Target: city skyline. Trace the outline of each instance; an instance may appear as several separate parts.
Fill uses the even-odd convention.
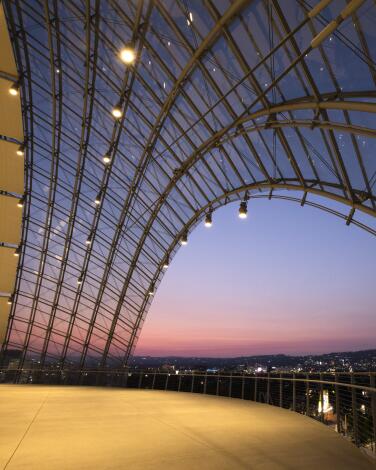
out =
[[[145,322],[135,353],[139,355],[163,356],[167,355],[221,357],[261,354],[317,354],[338,351],[373,349],[376,345],[372,333],[376,327],[374,308],[376,295],[372,288],[372,268],[376,263],[376,254],[372,250],[373,236],[353,226],[347,227],[343,221],[317,209],[283,201],[261,200],[249,201],[249,216],[246,221],[237,218],[237,205],[232,204],[213,213],[213,226],[208,229],[200,225],[192,234],[186,247],[182,247],[166,272]]]

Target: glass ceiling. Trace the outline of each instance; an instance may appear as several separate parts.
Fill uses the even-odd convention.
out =
[[[63,367],[124,366],[133,350],[153,295],[163,275],[164,265],[172,259],[185,232],[190,232],[208,213],[233,200],[244,200],[251,206],[253,197],[281,197],[299,193],[302,204],[321,196],[343,203],[342,218],[376,234],[371,224],[376,213],[376,87],[376,8],[373,0],[349,2],[355,9],[343,20],[346,1],[221,0],[103,1],[5,1],[4,5],[21,83],[27,164],[22,247],[5,349],[20,351],[20,366],[40,360],[40,367],[53,363]],[[136,61],[130,65],[123,64],[118,54],[126,45],[136,50]],[[339,25],[326,37],[319,36],[326,26],[337,19]],[[111,111],[118,105],[123,115],[116,120]],[[312,14],[315,5],[324,8]]]

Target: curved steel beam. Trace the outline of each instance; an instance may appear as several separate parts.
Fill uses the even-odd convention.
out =
[[[353,134],[362,135],[373,138],[376,138],[376,130],[364,127],[332,122],[301,120],[296,120],[291,120],[281,121],[275,120],[271,120],[259,125],[246,127],[225,136],[220,142],[222,144],[232,140],[232,139],[242,135],[264,129],[284,127],[301,127],[308,128],[312,130],[316,128],[335,130]]]

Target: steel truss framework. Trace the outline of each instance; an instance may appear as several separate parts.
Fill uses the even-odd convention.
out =
[[[170,0],[154,1],[78,0],[4,1],[4,5],[21,81],[27,163],[22,248],[5,349],[21,350],[20,368],[30,357],[39,361],[42,368],[52,361],[62,367],[125,364],[133,350],[151,300],[150,289],[156,289],[162,277],[164,261],[173,258],[183,234],[193,229],[209,211],[234,200],[278,197],[322,208],[375,234],[375,229],[356,214],[376,215],[376,117],[376,36],[376,3],[366,0],[316,48],[310,42],[346,7],[346,2],[333,0],[316,15],[308,15],[317,2],[301,0],[285,2],[281,0]],[[126,66],[119,59],[119,49],[131,43],[138,54],[134,65]],[[344,204],[344,214],[322,202],[321,195]],[[114,120],[110,110],[120,101],[123,117]],[[105,165],[101,158],[109,151],[111,162]],[[97,193],[101,204],[93,204]]]

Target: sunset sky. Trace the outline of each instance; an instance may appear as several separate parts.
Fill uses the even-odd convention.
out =
[[[190,237],[188,245],[181,248],[171,264],[157,292],[139,340],[135,355],[227,356],[282,353],[301,354],[376,348],[376,238],[355,226],[347,227],[343,220],[313,208],[283,201],[265,199],[249,201],[249,218],[241,221],[237,216],[238,206],[233,204],[214,212],[213,225],[210,229],[199,226]]]

